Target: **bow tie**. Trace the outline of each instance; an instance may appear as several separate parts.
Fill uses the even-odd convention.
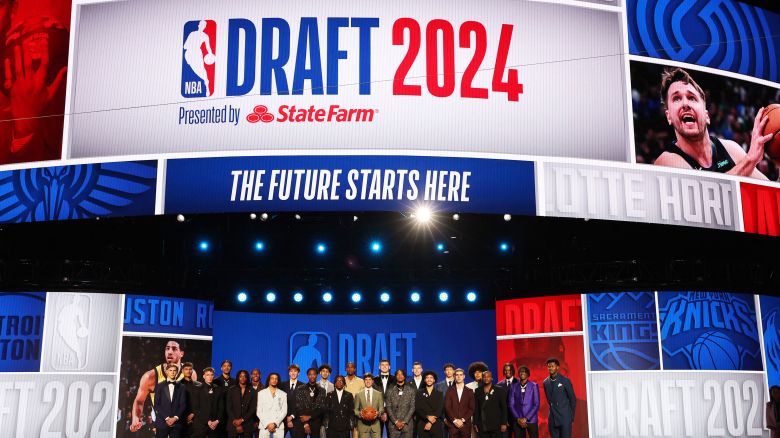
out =
[[[171,384],[175,384],[175,382],[171,380],[168,380],[167,383]]]
[[[381,377],[382,379],[386,379],[390,376],[388,375],[382,375]]]

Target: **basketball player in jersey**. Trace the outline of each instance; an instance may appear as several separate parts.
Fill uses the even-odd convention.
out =
[[[768,179],[755,167],[762,161],[764,153],[764,145],[772,139],[772,134],[762,136],[761,134],[768,121],[763,108],[758,111],[755,120],[748,152],[744,151],[736,142],[709,135],[708,128],[710,120],[707,110],[704,91],[685,70],[678,68],[664,71],[661,83],[661,91],[667,122],[674,128],[676,140],[655,161],[655,165],[710,171],[751,177],[759,179]]]
[[[178,371],[173,380],[180,381],[184,378],[181,361],[184,355],[184,351],[181,347],[179,342],[174,340],[170,340],[166,343],[164,352],[165,358],[165,362],[156,366],[142,375],[139,385],[137,394],[132,407],[132,423],[130,427],[131,432],[136,432],[142,427],[143,411],[144,404],[148,395],[150,398],[153,405],[154,403],[154,391],[157,384],[166,380],[165,366],[169,364],[177,365]],[[193,369],[192,376],[192,380],[197,381],[197,374]]]

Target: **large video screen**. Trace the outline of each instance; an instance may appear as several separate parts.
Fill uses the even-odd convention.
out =
[[[546,368],[546,360],[552,356],[561,362],[560,373],[571,380],[576,403],[574,415],[574,437],[593,437],[765,437],[769,435],[765,427],[765,404],[768,400],[768,386],[778,384],[778,333],[776,320],[780,305],[777,298],[736,293],[680,291],[617,292],[499,301],[496,306],[498,361],[531,368],[530,379],[542,387],[549,374]],[[546,437],[549,412],[546,390],[541,390],[541,408],[539,412],[540,436]]]
[[[214,368],[218,370],[223,360],[232,360],[234,370],[259,368],[265,375],[275,370],[286,380],[288,366],[293,363],[298,364],[304,373],[307,368],[330,364],[334,374],[346,375],[346,362],[355,362],[357,375],[361,376],[365,373],[379,374],[379,362],[384,359],[389,360],[392,370],[403,369],[410,375],[413,362],[421,362],[424,369],[434,371],[442,378],[442,366],[448,362],[466,370],[471,362],[483,361],[495,370],[496,350],[495,343],[486,341],[495,337],[495,316],[493,311],[393,314],[282,314],[216,311],[214,316],[213,353]],[[242,333],[252,337],[250,344]]]
[[[5,36],[0,93],[0,155],[0,223],[123,215],[276,211],[408,211],[422,204],[443,212],[491,213],[601,219],[679,225],[780,236],[780,37],[780,14],[739,0],[666,1],[662,0],[530,0],[395,2],[338,1],[332,4],[272,0],[264,3],[261,15],[254,0],[146,0],[92,1],[16,0],[0,10],[0,36]],[[114,172],[97,193],[84,194],[95,186],[70,174],[87,168]],[[61,191],[41,209],[37,193]],[[36,179],[24,177],[32,165]]]
[[[1,292],[0,300],[0,437],[33,437],[55,436],[78,437],[154,437],[149,385],[158,383],[156,369],[166,363],[182,364],[186,360],[202,368],[211,362],[211,330],[213,306],[210,302],[174,298],[81,292]],[[129,433],[135,419],[137,432]]]

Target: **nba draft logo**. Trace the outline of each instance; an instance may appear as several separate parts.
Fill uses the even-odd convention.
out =
[[[216,23],[212,20],[196,20],[185,22],[183,33],[181,95],[186,98],[207,97],[214,95],[214,85],[216,57]]]
[[[746,370],[759,371],[763,369],[760,353],[755,306],[751,296],[738,294],[705,292],[659,292],[658,299],[664,369],[724,370]]]
[[[596,371],[615,370],[657,370],[660,366],[654,293],[649,292],[620,292],[614,293],[588,294],[588,318],[591,365],[591,369]]]
[[[83,370],[87,365],[87,354],[91,319],[90,315],[91,305],[91,299],[87,294],[60,294],[56,305],[55,318],[53,354],[51,355],[53,368],[62,371]]]
[[[329,357],[331,337],[326,333],[322,332],[294,332],[290,338],[290,363],[298,365],[303,371],[311,367],[318,368],[321,364],[330,363]]]

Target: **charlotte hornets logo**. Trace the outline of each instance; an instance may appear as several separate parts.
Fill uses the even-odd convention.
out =
[[[592,370],[646,370],[659,369],[658,341],[654,294],[650,292],[624,292],[616,293],[588,294],[589,329]]]
[[[661,335],[664,358],[664,368],[669,369],[727,370],[762,370],[756,320],[755,305],[750,297],[737,294],[704,292],[659,293],[659,313],[661,324]]]

